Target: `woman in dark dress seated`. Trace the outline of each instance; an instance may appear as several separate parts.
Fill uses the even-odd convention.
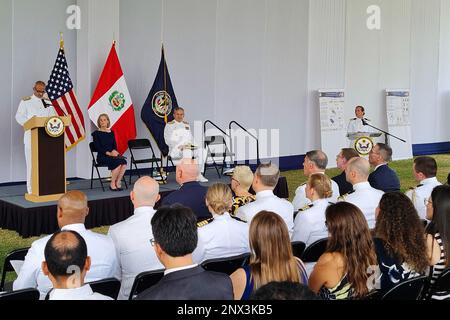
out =
[[[109,129],[110,125],[110,120],[108,114],[101,114],[97,121],[98,130],[92,133],[94,145],[97,151],[97,163],[100,165],[106,165],[111,172],[112,177],[111,178],[110,191],[122,191],[121,182],[126,170],[126,161],[118,152],[114,133]]]

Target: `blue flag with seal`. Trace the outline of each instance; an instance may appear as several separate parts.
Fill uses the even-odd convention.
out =
[[[163,156],[167,156],[169,152],[169,148],[165,142],[164,137],[164,130],[165,126],[168,122],[173,120],[173,110],[178,107],[177,101],[174,92],[170,77],[165,59],[164,47],[163,45],[161,53],[161,60],[157,74],[153,85],[141,111],[141,118],[151,133],[157,144]]]

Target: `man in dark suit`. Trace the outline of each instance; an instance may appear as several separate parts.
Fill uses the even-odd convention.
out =
[[[197,181],[199,172],[197,161],[192,159],[182,159],[176,167],[176,182],[181,185],[180,189],[171,193],[163,199],[162,204],[163,206],[178,203],[191,208],[197,217],[198,221],[206,220],[212,217],[211,214],[207,208],[205,203],[205,199],[207,191],[207,188],[203,186]]]
[[[225,274],[207,271],[193,263],[192,257],[192,253],[196,247],[198,239],[196,218],[192,210],[186,207],[176,205],[171,207],[162,207],[156,212],[151,221],[152,228],[154,239],[150,240],[154,247],[158,258],[166,268],[164,277],[157,284],[138,295],[137,300],[233,300],[233,288],[230,278]]]
[[[400,191],[400,182],[398,177],[396,173],[393,169],[389,168],[388,163],[391,159],[392,155],[392,149],[388,145],[381,143],[377,143],[374,147],[369,154],[369,161],[374,170],[369,176],[368,180],[371,186],[376,189],[381,190],[385,192],[391,192]]]
[[[339,186],[340,196],[341,196],[350,192],[354,190],[352,184],[347,181],[346,178],[345,170],[347,166],[348,161],[351,159],[359,156],[358,152],[354,149],[350,148],[343,148],[340,153],[336,156],[336,160],[337,166],[342,172],[341,174],[336,176],[332,178]]]

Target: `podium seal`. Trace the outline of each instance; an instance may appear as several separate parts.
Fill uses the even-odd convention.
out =
[[[365,156],[368,155],[373,148],[374,147],[374,143],[372,139],[369,137],[364,136],[359,138],[355,141],[354,148],[361,156]]]
[[[55,138],[59,137],[64,134],[65,130],[64,124],[63,120],[60,117],[56,116],[48,119],[45,124],[45,130],[47,134],[51,137]]]

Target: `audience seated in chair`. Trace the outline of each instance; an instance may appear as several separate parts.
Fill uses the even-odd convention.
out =
[[[282,282],[271,282],[261,287],[251,295],[250,300],[264,300],[268,301],[281,300],[320,300],[320,297],[310,290],[307,285],[291,282],[284,281]]]
[[[384,194],[376,211],[376,226],[374,232],[374,242],[381,276],[379,289],[382,293],[387,291],[400,282],[425,274],[429,264],[427,257],[427,249],[425,239],[423,235],[423,226],[415,208],[407,196],[398,192]]]
[[[158,258],[166,268],[164,277],[157,284],[138,295],[137,300],[231,300],[233,297],[233,290],[231,281],[227,275],[219,273],[206,271],[201,267],[194,264],[192,257],[192,253],[196,247],[198,238],[197,231],[197,223],[196,218],[192,210],[186,207],[178,206],[160,208],[153,217],[151,223],[152,230],[154,237],[152,240]]]
[[[89,255],[92,260],[91,268],[86,275],[86,282],[94,281],[112,277],[120,278],[120,270],[116,256],[113,242],[110,237],[87,230],[84,224],[89,211],[87,204],[87,197],[83,192],[74,190],[66,193],[59,200],[57,204],[57,219],[59,227],[64,231],[69,230],[78,232],[83,237],[87,244]],[[25,258],[25,261],[17,278],[13,285],[14,290],[18,290],[26,288],[37,288],[41,293],[42,300],[53,286],[50,280],[43,274],[41,266],[44,259],[44,249],[51,235],[38,240],[34,241]]]
[[[368,181],[373,188],[380,190],[384,192],[396,192],[400,191],[400,182],[396,172],[388,166],[388,162],[391,161],[392,155],[392,149],[388,145],[381,143],[377,143],[369,153],[369,161],[374,170],[369,176]]]
[[[234,194],[232,207],[231,212],[232,215],[235,215],[240,207],[252,202],[256,200],[256,196],[252,194],[248,191],[252,185],[253,180],[254,176],[249,166],[236,166],[231,177],[231,188]]]
[[[84,279],[91,266],[91,262],[85,240],[75,231],[58,231],[50,238],[45,247],[44,255],[46,260],[42,262],[42,269],[44,274],[49,277],[53,285],[53,289],[49,292],[49,300],[112,300],[112,298],[98,293],[94,293],[89,284],[85,284]]]
[[[416,180],[419,184],[415,188],[411,188],[405,193],[412,201],[421,219],[426,219],[426,207],[425,203],[430,196],[433,189],[437,186],[442,184],[436,179],[437,169],[437,164],[435,159],[431,157],[418,157],[414,159],[413,168],[413,174]]]
[[[280,172],[278,166],[269,162],[268,164],[261,164],[256,171],[254,177],[252,185],[253,188],[256,193],[256,201],[253,202],[240,207],[236,215],[240,219],[250,223],[254,216],[263,210],[272,211],[279,215],[286,223],[289,233],[289,237],[292,237],[294,223],[293,222],[293,207],[291,203],[284,199],[278,198],[273,191],[277,184],[280,176]]]
[[[369,162],[364,158],[352,158],[348,163],[346,169],[346,178],[353,186],[354,191],[342,196],[337,200],[341,201],[345,201],[356,205],[363,213],[368,223],[370,229],[374,228],[375,224],[375,210],[378,205],[383,193],[382,191],[375,189],[369,184],[368,179],[370,168]]]
[[[429,253],[428,257],[430,258],[430,285],[429,292],[427,295],[428,298],[438,300],[450,299],[450,291],[435,292],[434,285],[438,277],[444,270],[450,266],[450,259],[448,258],[450,254],[450,186],[443,185],[435,187],[432,192],[430,198],[427,202],[427,219],[431,220],[430,224],[427,228],[427,245]]]
[[[124,221],[110,227],[109,234],[113,240],[121,271],[121,287],[118,300],[124,300],[128,299],[135,277],[141,272],[160,269],[164,268],[157,257],[154,248],[150,245],[150,241],[153,237],[152,231],[150,227],[150,222],[155,212],[154,208],[155,204],[159,199],[159,183],[147,176],[137,180],[130,194],[130,198],[134,206],[134,215]]]
[[[336,300],[362,298],[370,291],[367,285],[369,276],[370,267],[376,265],[377,261],[372,238],[367,223],[360,209],[351,203],[343,202],[339,202],[328,207],[326,211],[326,221],[329,233],[329,237],[326,252],[320,257],[311,274],[309,280],[309,286],[314,292],[319,293],[322,298],[328,300]]]
[[[332,193],[331,181],[328,176],[321,174],[312,174],[309,177],[306,187],[306,196],[312,203],[307,207],[299,211],[294,221],[294,231],[292,241],[301,241],[305,243],[307,247],[316,241],[320,239],[328,237],[328,232],[325,223],[325,211],[329,204],[328,200]]]
[[[248,241],[248,224],[234,217],[229,214],[232,204],[232,193],[229,187],[224,184],[215,184],[209,188],[206,197],[206,205],[213,218],[198,223],[198,244],[196,249],[193,254],[193,258],[194,262],[199,263],[210,259],[235,256],[241,254],[250,252]]]
[[[197,161],[193,159],[182,159],[178,164],[176,168],[176,181],[181,186],[180,189],[171,193],[162,200],[162,205],[164,206],[178,203],[192,209],[199,221],[207,219],[212,217],[207,208],[204,200],[206,195],[207,189],[198,182],[197,179],[199,173]]]
[[[309,177],[312,174],[325,174],[326,169],[328,164],[328,157],[323,151],[319,150],[308,151],[304,159],[303,166],[303,173],[305,177]],[[297,211],[311,204],[310,200],[306,196],[306,182],[297,188],[295,192],[295,196],[292,203],[295,211]],[[339,195],[339,187],[335,181],[332,181],[332,195],[329,199],[330,202],[336,202]]]
[[[262,286],[273,281],[287,281],[301,283],[306,285],[308,281],[305,268],[301,260],[293,256],[291,244],[288,231],[286,225],[279,215],[275,213],[266,211],[260,211],[252,220],[250,226],[249,237],[251,253],[249,264],[233,273],[231,277],[233,283],[234,295],[235,300],[248,300],[253,292]]]
[[[347,166],[349,160],[356,157],[360,157],[358,153],[355,149],[351,148],[343,148],[340,152],[336,157],[336,162],[337,166],[342,172],[338,175],[331,179],[336,182],[339,188],[340,197],[341,196],[350,192],[353,190],[352,184],[347,181],[346,178],[345,170]]]

